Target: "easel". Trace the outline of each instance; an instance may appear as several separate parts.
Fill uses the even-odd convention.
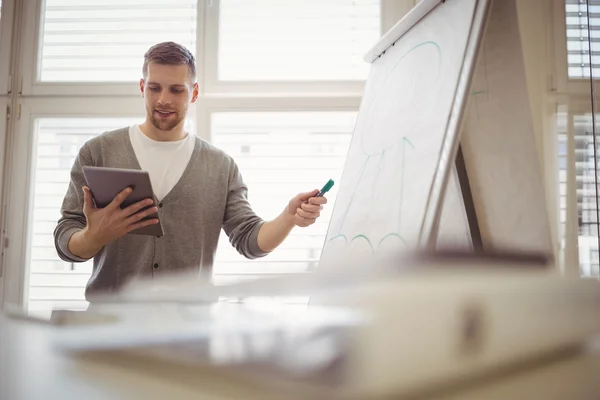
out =
[[[552,258],[554,253],[551,238],[541,170],[533,130],[515,0],[495,0],[491,2],[486,26],[478,53],[477,63],[471,82],[459,149],[456,156],[455,169],[460,188],[474,250],[491,250],[514,249],[542,253]],[[453,232],[452,225],[441,222],[438,234],[438,244]]]
[[[409,240],[408,250],[432,250],[451,247],[477,252],[517,251],[542,254],[553,263],[554,255],[539,155],[536,145],[529,101],[516,4],[516,0],[478,0],[473,3],[464,1],[444,10],[451,12],[450,18],[457,18],[459,5],[474,7],[467,39],[449,114],[441,140],[441,147],[434,174],[412,175],[413,179],[425,181],[416,192],[401,192],[421,197],[407,209],[409,213],[426,203],[422,220],[411,219],[411,239],[418,235],[418,240]],[[427,22],[428,14],[439,11],[435,20],[440,23],[441,8],[454,0],[423,0],[381,39],[365,57],[367,61],[378,64],[372,67],[387,68],[378,58],[400,62],[398,47],[415,43],[415,36],[409,37],[413,28],[419,27],[424,41],[444,31]],[[328,242],[340,236],[348,248],[354,238],[365,237],[369,243],[389,231],[380,215],[382,230],[378,233],[375,219],[368,220],[364,213],[357,216],[354,232],[335,232],[326,239],[324,254],[328,249]],[[382,127],[393,134],[394,122],[382,123],[388,117],[394,120],[394,113],[376,116],[358,135],[368,130],[376,133]],[[366,94],[366,112],[382,105],[379,86],[372,86],[378,89]],[[345,198],[356,203],[355,194],[363,192],[346,189]],[[344,213],[339,226],[347,227],[348,206],[343,205]],[[356,170],[361,158],[355,154],[349,166]],[[361,229],[375,231],[374,238],[362,233]],[[430,65],[430,59],[422,58],[422,66]],[[426,95],[435,98],[436,94],[429,88]],[[452,40],[445,40],[447,50],[452,47]],[[388,102],[400,101],[391,94]],[[423,187],[427,187],[428,195],[423,197]],[[397,201],[406,203],[406,198],[401,196]],[[404,163],[398,172],[404,174]],[[367,203],[360,203],[365,207],[374,207]],[[457,66],[454,61],[445,66]],[[428,135],[426,129],[419,134]],[[366,165],[372,161],[367,157]]]

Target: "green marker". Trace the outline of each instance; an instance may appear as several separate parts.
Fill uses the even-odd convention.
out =
[[[331,178],[316,195],[315,197],[321,197],[325,195],[333,186],[334,184],[334,182]]]

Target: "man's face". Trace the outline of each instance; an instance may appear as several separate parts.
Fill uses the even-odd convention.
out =
[[[145,104],[147,113],[147,119],[158,129],[162,131],[170,131],[184,122],[189,106],[196,101],[198,94],[198,86],[190,78],[187,65],[183,64],[179,65],[164,65],[150,62],[148,66],[148,70],[146,78],[140,80],[140,89],[145,100]]]

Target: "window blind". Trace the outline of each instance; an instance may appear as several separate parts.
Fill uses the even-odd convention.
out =
[[[594,77],[600,77],[600,0],[566,0],[565,8],[566,16],[567,52],[568,62],[568,77],[572,79],[590,78],[590,71]]]
[[[374,0],[221,0],[219,14],[219,38],[218,77],[222,80],[256,81],[275,80],[342,80],[365,79],[368,72],[368,64],[363,61],[364,55],[380,36],[380,0]]]
[[[249,113],[217,113],[212,116],[212,141],[235,158],[249,187],[251,203],[258,214],[266,218],[273,218],[281,212],[291,197],[298,193],[320,187],[330,178],[339,181],[350,141],[355,117],[355,112],[301,112],[287,113],[267,112]],[[140,122],[140,118],[99,118],[43,118],[36,120],[32,196],[32,224],[29,236],[30,242],[28,292],[28,310],[34,313],[48,313],[52,308],[79,309],[87,307],[84,297],[84,288],[92,271],[92,262],[78,263],[67,263],[59,259],[54,246],[53,231],[60,216],[60,209],[70,178],[70,169],[81,146],[89,139],[105,131]],[[220,284],[274,274],[305,272],[317,264],[336,194],[335,186],[328,196],[330,201],[318,223],[308,228],[296,229],[279,249],[264,259],[250,261],[237,254],[224,234],[221,235],[214,273],[215,283]],[[195,132],[194,123],[190,120],[189,131]]]
[[[577,210],[577,214],[579,230],[578,241],[580,271],[582,276],[591,276],[600,277],[600,269],[598,269],[598,223],[596,201],[595,169],[596,165],[595,158],[599,155],[594,153],[594,147],[592,132],[592,118],[590,114],[573,115],[574,133]],[[558,125],[559,131],[558,139],[559,195],[560,219],[561,229],[564,235],[565,230],[567,207],[567,119],[559,117]]]
[[[164,41],[174,41],[186,46],[194,54],[196,39],[196,0],[112,0],[44,0],[43,4],[42,43],[39,70],[39,80],[47,82],[77,82],[136,81],[140,78],[144,54],[152,44]]]
[[[299,193],[321,188],[326,181],[331,178],[339,182],[350,143],[356,112],[232,112],[212,114],[212,142],[236,159],[249,190],[249,199],[256,212],[265,219],[274,218],[282,212],[291,198]],[[217,284],[256,278],[266,274],[299,273],[305,272],[315,267],[319,259],[337,192],[336,185],[327,195],[328,203],[316,223],[310,227],[294,229],[285,242],[269,256],[261,259],[248,261],[237,253],[229,244],[226,236],[222,234],[216,260],[214,279]]]

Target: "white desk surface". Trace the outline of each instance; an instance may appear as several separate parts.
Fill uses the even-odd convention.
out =
[[[167,399],[171,400],[188,399],[259,399],[264,400],[276,399],[308,398],[297,393],[274,392],[211,370],[186,369],[146,362],[139,359],[99,360],[69,358],[53,351],[50,344],[47,325],[10,319],[0,315],[0,399],[20,400],[57,399],[115,400],[126,399]],[[558,399],[597,400],[600,396],[600,338],[582,349],[548,359],[541,362],[484,378],[441,393],[425,395],[411,399],[447,400],[470,399],[503,400],[508,399],[549,400]]]

